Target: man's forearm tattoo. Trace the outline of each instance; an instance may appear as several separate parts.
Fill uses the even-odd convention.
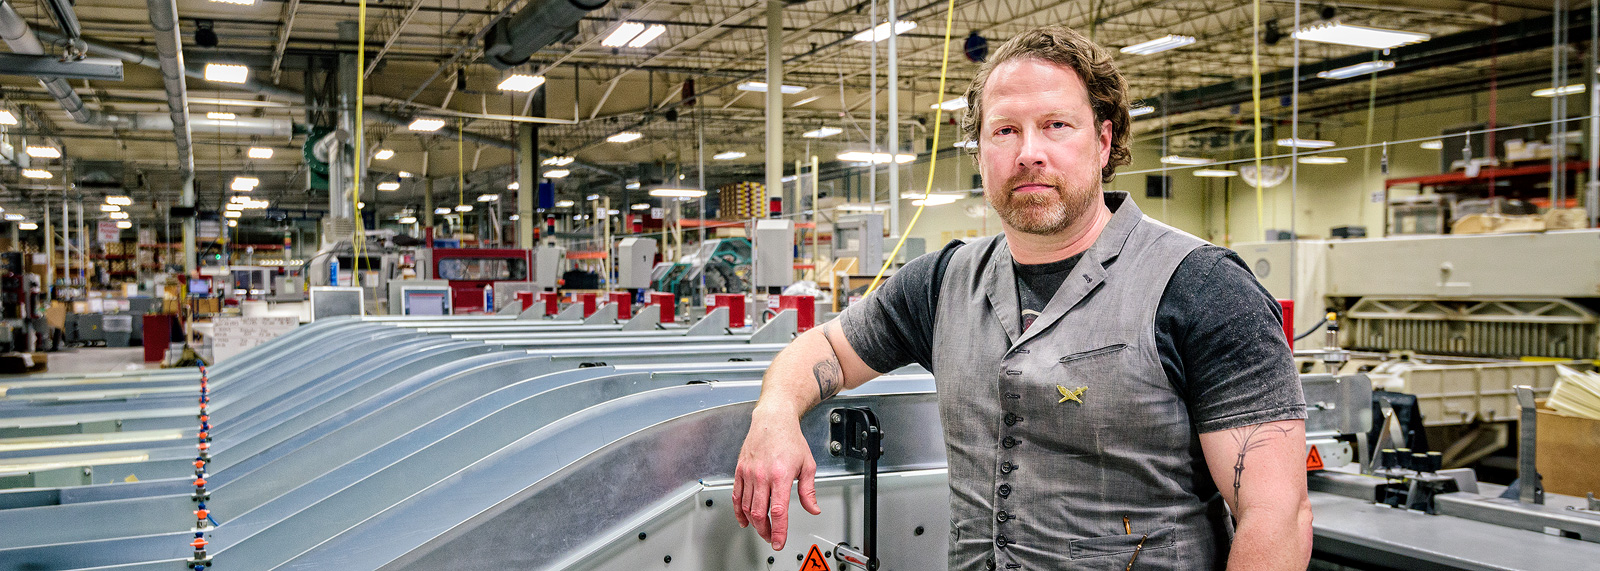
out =
[[[836,395],[843,386],[843,375],[841,366],[837,357],[831,349],[832,341],[830,333],[837,324],[831,323],[824,324],[822,330],[823,336],[829,343],[830,355],[824,360],[813,365],[813,374],[819,388],[819,400],[824,401]]]
[[[1268,445],[1268,441],[1277,436],[1286,436],[1290,433],[1289,429],[1279,426],[1267,424],[1260,424],[1233,429],[1229,432],[1238,446],[1237,460],[1234,466],[1233,492],[1234,496],[1234,509],[1238,511],[1242,476],[1245,469],[1245,461],[1247,453],[1258,448]]]

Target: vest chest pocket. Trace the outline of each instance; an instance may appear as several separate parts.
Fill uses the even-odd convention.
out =
[[[1061,356],[1044,354],[1027,366],[1023,375],[1010,378],[1017,379],[1017,388],[1007,393],[1019,395],[1016,423],[1006,426],[1016,432],[1026,448],[1018,453],[1044,452],[1074,457],[1089,457],[1102,453],[1101,436],[1127,407],[1119,404],[1126,396],[1120,379],[1128,374],[1126,359],[1128,343],[1117,343]],[[1008,415],[1002,422],[1013,420]],[[1044,351],[1034,349],[1036,355]]]

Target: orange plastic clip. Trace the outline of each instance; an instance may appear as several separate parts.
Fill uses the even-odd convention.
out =
[[[195,487],[202,487],[206,485],[206,480],[202,477],[197,477],[194,483]]]
[[[204,509],[200,509],[195,511],[197,519],[203,520],[208,516],[209,510]]]
[[[208,543],[204,538],[195,538],[191,543],[192,547],[197,550],[203,549]]]

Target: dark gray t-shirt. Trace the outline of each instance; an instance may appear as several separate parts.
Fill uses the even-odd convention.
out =
[[[1154,332],[1160,359],[1167,378],[1188,403],[1192,424],[1202,433],[1279,420],[1305,418],[1304,403],[1293,361],[1284,357],[1281,308],[1231,249],[1205,245],[1193,251],[1179,264],[1167,285],[1157,309]],[[846,339],[870,368],[883,373],[914,362],[932,371],[932,347],[939,254],[961,245],[954,241],[939,252],[931,252],[908,263],[873,293],[844,315]],[[1024,329],[1031,325],[1082,255],[1055,262],[1035,265],[1014,264]]]

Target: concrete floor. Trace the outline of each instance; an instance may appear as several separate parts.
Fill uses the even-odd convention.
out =
[[[48,353],[48,373],[98,373],[144,369],[149,368],[159,368],[159,363],[146,364],[143,360],[143,347],[81,347]]]

